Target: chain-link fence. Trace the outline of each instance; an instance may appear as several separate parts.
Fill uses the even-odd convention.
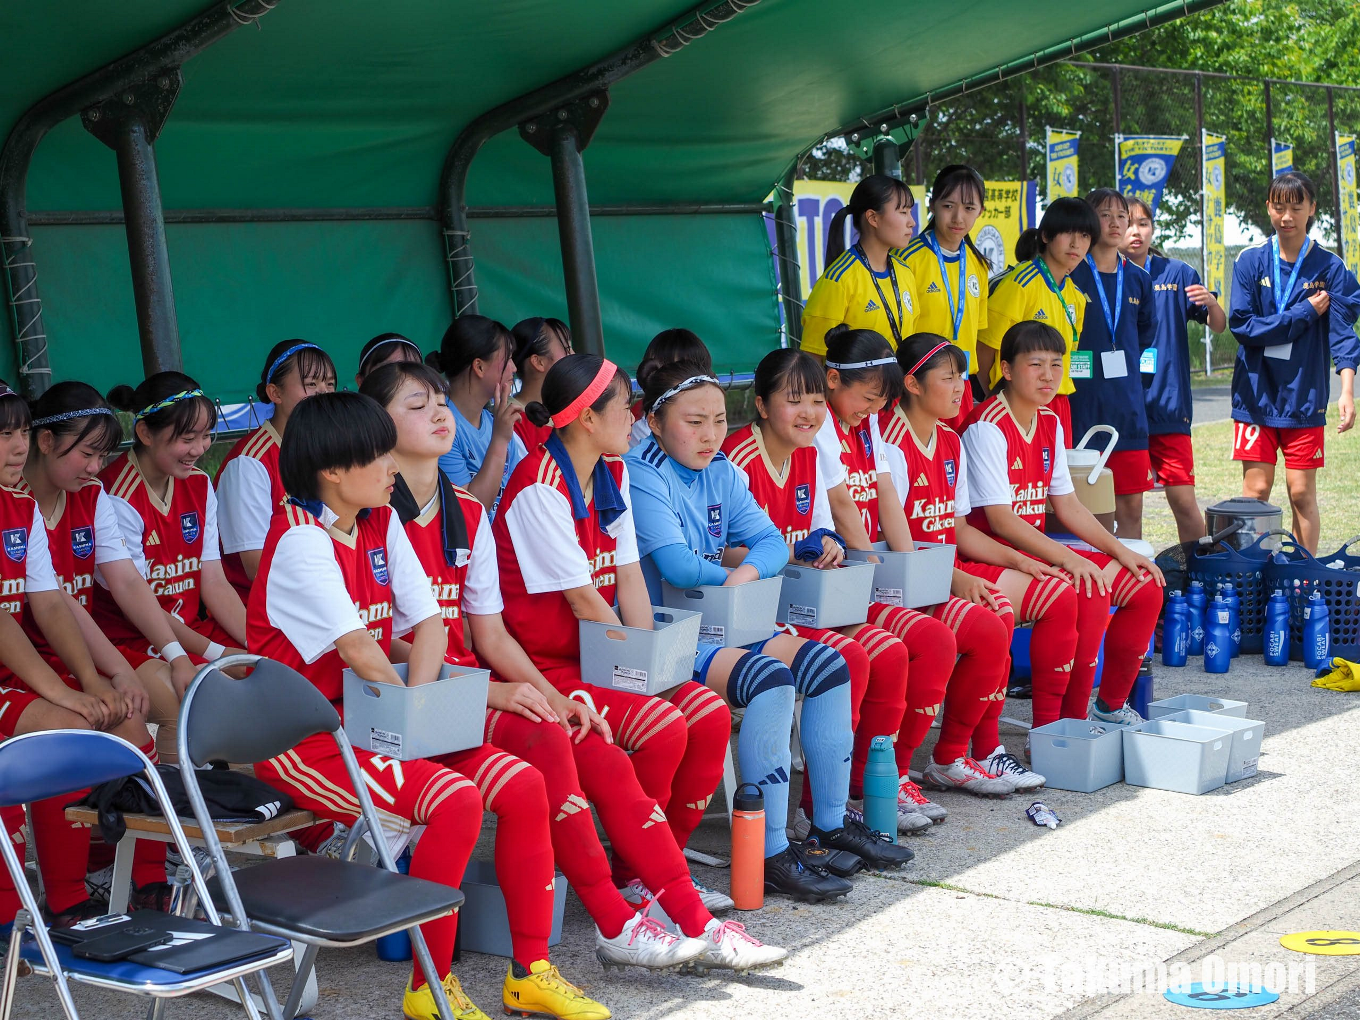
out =
[[[1157,243],[1202,271],[1202,130],[1226,136],[1225,208],[1228,219],[1226,262],[1229,286],[1233,259],[1248,242],[1271,233],[1264,199],[1271,174],[1271,138],[1293,144],[1293,166],[1310,176],[1318,188],[1318,222],[1313,235],[1339,253],[1335,133],[1360,134],[1360,88],[1075,61],[1046,68],[930,108],[923,131],[905,157],[903,171],[908,180],[928,182],[937,168],[953,162],[970,162],[989,180],[1039,180],[1043,198],[1046,127],[1080,130],[1079,191],[1112,184],[1116,178],[1114,139],[1116,133],[1187,136],[1167,182],[1158,210]],[[1198,373],[1229,368],[1237,346],[1229,334],[1212,337],[1207,348],[1202,344],[1203,328],[1192,324],[1192,363]],[[836,175],[841,166],[827,165],[826,171],[805,165],[807,176]],[[1344,245],[1360,245],[1360,238],[1346,238]]]

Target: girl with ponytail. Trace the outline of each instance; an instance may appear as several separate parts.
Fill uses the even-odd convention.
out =
[[[522,385],[516,399],[524,405],[541,400],[543,383],[547,371],[560,359],[572,353],[572,342],[570,329],[561,319],[534,317],[519,321],[511,330],[514,340],[512,360]],[[549,427],[536,425],[523,415],[515,424],[514,432],[522,441],[527,451],[535,450],[552,433]]]
[[[913,331],[918,309],[917,287],[911,272],[893,251],[909,246],[916,225],[911,211],[915,200],[909,187],[899,179],[875,173],[858,182],[847,205],[833,216],[829,229],[824,270],[808,298],[803,312],[801,349],[820,358],[826,356],[826,333],[843,322],[853,328],[875,330],[894,346]],[[850,248],[844,247],[845,221],[850,218],[859,236]]]
[[[909,267],[916,282],[919,300],[915,331],[943,336],[965,354],[963,394],[957,415],[948,423],[958,432],[975,402],[972,383],[977,374],[977,335],[987,323],[989,263],[973,243],[970,233],[985,205],[986,188],[981,174],[970,165],[948,165],[938,173],[931,187],[930,219],[924,231],[898,257]]]

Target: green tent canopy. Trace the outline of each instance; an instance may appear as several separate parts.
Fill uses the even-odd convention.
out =
[[[430,350],[450,318],[449,279],[437,217],[441,165],[456,136],[480,114],[691,18],[695,9],[664,0],[502,0],[492,5],[429,0],[279,0],[276,10],[226,36],[183,64],[183,88],[155,146],[186,370],[225,399],[251,391],[265,350],[279,339],[300,335],[328,347],[347,379],[359,346],[378,331],[401,330]],[[631,365],[657,329],[684,324],[708,339],[722,368],[747,368],[780,337],[767,225],[756,210],[795,157],[820,138],[897,104],[915,111],[944,90],[1016,72],[1037,53],[1051,59],[1148,23],[1212,4],[1110,0],[1073,6],[974,0],[946,4],[904,0],[762,0],[611,86],[610,105],[583,158],[592,206],[740,205],[744,211],[594,216],[592,224],[606,342],[612,356]],[[140,377],[141,365],[125,235],[118,223],[57,225],[58,212],[78,221],[122,207],[114,154],[71,117],[39,144],[28,175],[27,206],[54,379],[80,376],[105,387]],[[550,216],[488,219],[477,210],[554,204],[550,162],[509,129],[489,140],[473,163],[467,190],[481,311],[509,323],[533,314],[566,316],[556,221]],[[0,120],[11,126],[42,96],[155,39],[205,10],[203,0],[114,5],[90,0],[52,0],[39,4],[8,4],[0,15]],[[176,211],[221,210],[252,221],[254,210],[365,210],[363,220],[174,223]],[[0,354],[0,375],[15,380],[15,347]]]

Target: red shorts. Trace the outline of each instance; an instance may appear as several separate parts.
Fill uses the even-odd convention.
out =
[[[1325,466],[1324,447],[1324,426],[1305,428],[1280,428],[1235,421],[1232,460],[1275,464],[1278,450],[1283,450],[1285,468],[1295,470],[1311,470]]]
[[[964,424],[968,416],[975,405],[970,379],[965,385],[958,414],[951,419],[942,419],[944,423],[956,432],[962,433]]]
[[[1077,440],[1073,435],[1072,423],[1069,399],[1067,395],[1060,394],[1055,396],[1047,406],[1058,415],[1063,431],[1066,448],[1072,448]]]
[[[1149,457],[1156,480],[1164,487],[1177,486],[1191,486],[1195,485],[1193,444],[1189,435],[1173,433],[1149,436]]]
[[[1153,489],[1153,476],[1148,450],[1126,450],[1113,452],[1107,460],[1107,466],[1112,472],[1115,495],[1125,495],[1145,492]]]
[[[42,700],[39,696],[25,689],[0,687],[0,738],[12,737],[20,717],[31,703]]]

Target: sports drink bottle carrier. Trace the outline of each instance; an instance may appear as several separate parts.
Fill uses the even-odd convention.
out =
[[[1315,591],[1320,594],[1328,607],[1331,637],[1331,655],[1353,660],[1360,659],[1360,572],[1360,557],[1349,552],[1351,546],[1360,541],[1360,535],[1349,539],[1335,553],[1315,558],[1290,535],[1270,557],[1265,566],[1265,582],[1269,593],[1279,588],[1290,601],[1290,655],[1292,659],[1303,660],[1304,606]],[[1342,561],[1340,567],[1326,565]]]

